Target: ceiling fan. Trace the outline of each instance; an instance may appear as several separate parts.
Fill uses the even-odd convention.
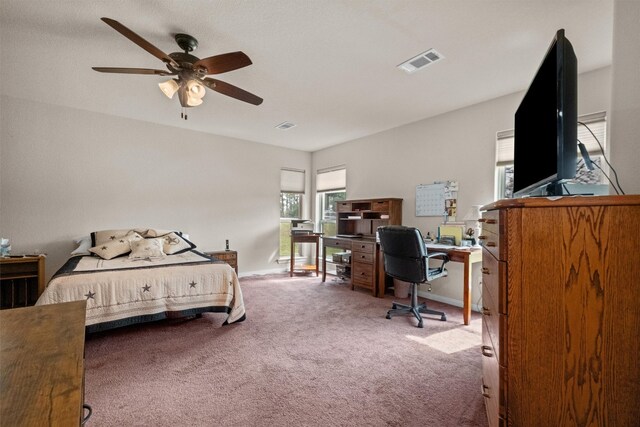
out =
[[[205,87],[217,92],[254,105],[260,105],[264,99],[228,83],[205,76],[213,74],[219,74],[235,70],[253,64],[248,56],[240,51],[222,54],[200,59],[190,54],[198,45],[198,41],[190,35],[179,33],[174,36],[176,43],[185,52],[175,52],[168,55],[117,21],[103,16],[101,20],[145,50],[165,63],[167,70],[140,68],[92,67],[95,71],[109,73],[139,74],[165,76],[177,76],[167,81],[159,84],[160,90],[171,99],[176,92],[183,110],[180,116],[187,120],[186,108],[193,107],[201,104],[206,91]]]

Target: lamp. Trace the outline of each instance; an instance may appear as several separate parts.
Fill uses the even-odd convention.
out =
[[[203,103],[202,99],[205,95],[206,91],[203,85],[196,80],[189,80],[187,83],[187,106],[197,106]]]
[[[481,205],[473,205],[466,213],[463,219],[465,223],[466,232],[465,233],[467,239],[471,240],[475,246],[477,237],[480,233],[479,224],[479,220],[481,217],[480,209]]]
[[[176,93],[179,88],[179,86],[176,80],[172,79],[162,83],[158,83],[161,90],[167,97],[171,99],[175,93]]]

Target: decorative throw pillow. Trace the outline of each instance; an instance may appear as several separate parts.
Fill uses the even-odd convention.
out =
[[[172,232],[168,234],[161,237],[164,239],[163,250],[165,254],[169,255],[182,253],[190,250],[196,247],[196,245],[189,241],[187,239],[175,232]]]
[[[135,260],[154,259],[164,258],[165,254],[163,251],[164,238],[153,238],[151,239],[146,239],[136,240],[131,242],[131,252],[129,255],[129,259]]]
[[[108,230],[96,231],[91,233],[92,245],[96,246],[112,241],[116,240],[125,236],[133,230],[129,229],[121,229],[119,230]]]
[[[131,251],[131,242],[142,240],[142,237],[138,234],[134,232],[130,232],[130,233],[95,246],[89,249],[90,252],[95,254],[104,259],[111,259],[117,256],[126,254]]]

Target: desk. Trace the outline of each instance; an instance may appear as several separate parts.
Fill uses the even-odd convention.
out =
[[[431,252],[445,252],[453,262],[460,262],[464,264],[463,313],[464,324],[469,326],[471,312],[472,296],[471,290],[472,282],[472,265],[476,263],[482,262],[482,252],[481,248],[460,249],[458,248],[442,248],[437,245],[433,245],[427,244],[427,250]]]
[[[295,256],[295,243],[315,243],[315,272],[317,277],[319,274],[319,243],[320,237],[323,233],[290,233],[291,240],[290,265],[290,277],[292,277],[294,272]],[[301,268],[304,270],[309,270],[306,268]]]
[[[86,300],[72,302],[4,310],[0,311],[0,334],[2,338],[0,374],[2,385],[0,389],[0,412],[2,419],[2,425],[21,426],[67,426],[80,425],[83,411],[85,320],[86,312]]]

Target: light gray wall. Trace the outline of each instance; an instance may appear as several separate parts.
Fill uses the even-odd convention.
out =
[[[229,239],[231,248],[238,250],[240,274],[283,268],[275,263],[279,247],[279,213],[280,167],[293,167],[310,171],[311,157],[309,153],[122,118],[2,96],[0,106],[2,112],[0,140],[0,236],[10,238],[15,253],[39,250],[48,253],[46,265],[48,278],[60,267],[74,248],[73,239],[96,230],[114,228],[145,227],[183,230],[203,250],[224,249],[225,239]]]
[[[443,217],[415,217],[415,189],[418,184],[426,184],[444,180],[454,180],[459,182],[458,212],[460,220],[472,205],[482,205],[494,200],[496,132],[513,128],[513,115],[524,93],[517,93],[413,123],[316,152],[313,157],[312,171],[339,164],[345,164],[347,171],[347,197],[351,199],[381,197],[399,197],[403,199],[403,224],[418,227],[425,235],[428,230],[434,234]],[[610,106],[610,68],[608,67],[579,76],[579,115],[608,110]],[[463,288],[462,268],[460,264],[450,263],[450,276],[433,283],[432,297],[449,303],[461,305]],[[481,298],[479,269],[475,268],[472,301],[476,304]]]
[[[640,156],[638,152],[640,145],[640,31],[638,27],[640,20],[640,0],[616,0],[614,4],[612,87],[612,106],[610,131],[609,135],[612,147],[611,154],[611,162],[617,171],[621,186],[627,194],[640,194]]]

